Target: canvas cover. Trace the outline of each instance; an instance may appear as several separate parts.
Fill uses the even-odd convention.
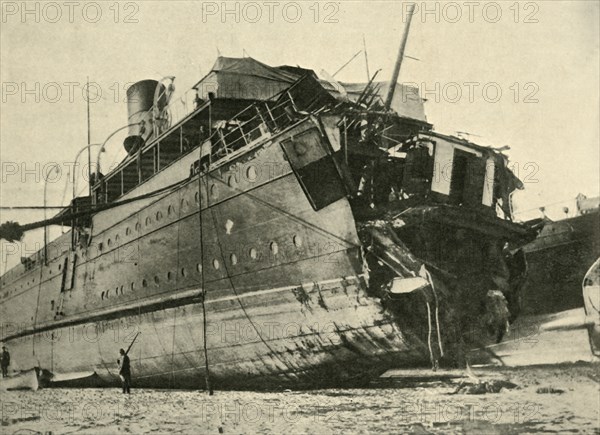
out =
[[[194,86],[197,90],[198,96],[204,100],[208,100],[208,94],[213,93],[216,98],[262,100],[269,99],[290,86],[298,79],[297,75],[269,66],[249,57],[241,58],[218,57],[210,73]]]
[[[307,74],[314,76],[325,90],[339,100],[357,100],[365,88],[366,83],[346,83],[338,82],[322,72],[319,78],[312,70],[288,66],[272,67],[250,57],[240,58],[218,57],[210,72],[194,86],[197,90],[198,97],[204,100],[209,99],[209,93],[213,94],[215,98],[251,100],[263,100],[270,99],[289,87],[299,79]],[[391,107],[401,116],[419,120],[426,122],[423,100],[420,96],[417,88],[400,84],[397,84]],[[378,93],[382,103],[389,89],[389,82],[376,82],[380,87]]]

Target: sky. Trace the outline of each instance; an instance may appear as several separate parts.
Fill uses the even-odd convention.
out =
[[[407,3],[395,1],[286,2],[231,2],[149,1],[127,2],[23,2],[1,1],[0,44],[0,81],[3,89],[0,105],[0,150],[1,170],[0,201],[3,206],[42,205],[46,186],[48,205],[68,204],[72,187],[66,184],[70,162],[87,142],[86,105],[82,90],[88,76],[99,96],[91,104],[91,143],[103,142],[110,133],[127,123],[125,91],[130,82],[174,75],[178,96],[208,73],[218,54],[239,58],[245,54],[271,65],[295,65],[333,73],[362,48],[364,35],[371,74],[380,68],[379,79],[390,78],[407,15]],[[549,216],[559,218],[566,203],[573,211],[572,199],[580,192],[592,197],[600,192],[599,83],[600,1],[471,2],[418,2],[416,6],[412,21],[400,81],[416,85],[426,99],[427,119],[442,133],[468,132],[470,140],[483,145],[506,146],[517,175],[525,182],[525,189],[514,196],[518,219],[539,216],[538,207],[546,204]],[[367,81],[364,53],[359,55],[335,77],[348,82]],[[0,220],[26,223],[44,218],[42,211],[2,211]],[[118,161],[122,155],[122,133],[109,142],[102,162]],[[40,230],[29,233],[19,248],[24,255],[32,253],[42,238]],[[2,270],[17,257],[6,255],[7,245],[3,240]],[[55,164],[59,167],[46,184],[42,178]]]

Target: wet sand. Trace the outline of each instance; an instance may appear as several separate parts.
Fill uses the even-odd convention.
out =
[[[181,433],[224,434],[269,433],[276,434],[308,433],[315,434],[384,432],[389,433],[468,433],[472,434],[521,433],[600,433],[600,364],[569,364],[549,367],[503,368],[473,370],[481,381],[505,380],[516,384],[517,388],[505,388],[496,393],[477,395],[456,392],[459,385],[475,381],[461,376],[462,372],[439,372],[432,376],[430,371],[410,372],[393,372],[367,389],[337,389],[256,393],[250,392],[216,391],[213,397],[202,391],[134,390],[129,397],[116,389],[49,389],[36,391],[10,391],[1,393],[2,413],[1,434],[18,434],[49,433],[56,434]]]

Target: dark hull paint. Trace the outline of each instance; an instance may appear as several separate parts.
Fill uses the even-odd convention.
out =
[[[528,275],[522,293],[523,315],[549,314],[582,307],[583,301],[581,288],[583,279],[588,269],[600,255],[600,213],[596,211],[585,215],[546,224],[538,238],[524,247],[528,269]]]

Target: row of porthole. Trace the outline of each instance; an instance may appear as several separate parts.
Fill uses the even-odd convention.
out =
[[[254,260],[258,259],[258,252],[255,248],[251,248],[248,252],[249,257]],[[300,236],[296,235],[293,238],[294,245],[298,247],[302,247],[302,240]],[[271,252],[275,255],[278,253],[278,244],[273,241],[270,245]],[[215,270],[220,270],[220,261],[215,258],[212,262],[212,265]],[[236,265],[238,261],[236,254],[232,253],[230,256],[230,261],[232,265]],[[101,294],[101,299],[108,299],[110,296],[110,291],[103,291]],[[115,288],[115,295],[124,294],[123,286]],[[144,278],[142,281],[142,288],[148,288],[148,281]],[[182,277],[187,277],[187,271],[183,267],[180,271]],[[167,281],[172,281],[173,275],[170,270],[167,274]],[[196,269],[198,273],[202,273],[202,265],[198,262]],[[155,285],[160,285],[160,279],[157,274],[154,278]],[[132,291],[135,290],[135,283],[132,282],[130,286]]]
[[[247,171],[248,179],[252,181],[257,178],[256,169],[252,166],[250,166]],[[216,184],[212,184],[210,188],[210,195],[214,198],[218,198],[218,190]],[[233,188],[237,183],[235,178],[232,174],[228,179],[228,185]],[[182,198],[181,203],[181,207],[182,209],[190,205],[186,198]],[[173,214],[175,210],[173,206],[169,205],[167,209],[167,213],[169,216]],[[195,203],[199,205],[200,199],[199,191],[197,191],[194,196]],[[155,217],[157,222],[161,220],[163,216],[161,212],[157,210]],[[148,226],[152,223],[152,218],[148,215],[145,220],[145,225]],[[140,232],[141,230],[141,225],[138,221],[135,226],[135,231]],[[107,241],[108,248],[112,247],[112,240],[109,238]],[[128,226],[125,231],[125,235],[130,235],[131,231]],[[103,252],[103,245],[101,242],[98,246],[100,252]],[[119,236],[118,233],[115,237],[115,243],[119,243]]]
[[[254,248],[250,248],[248,252],[249,257],[253,260],[258,260],[258,251]],[[270,242],[270,249],[273,255],[277,255],[279,251],[277,242]],[[293,237],[293,242],[296,247],[301,247],[303,243],[302,239],[298,234]],[[232,265],[236,265],[238,263],[238,259],[236,254],[230,254],[230,261]],[[212,263],[215,270],[218,270],[220,267],[220,263],[218,259],[214,259]],[[182,269],[182,276],[185,276],[185,269]],[[170,275],[169,277],[170,272],[168,272],[168,280],[171,280]],[[197,267],[199,272],[201,268],[199,264]],[[101,293],[108,295],[109,293],[108,291]],[[31,283],[35,283],[35,278],[33,278]],[[59,264],[58,268],[61,269],[62,265]],[[155,277],[155,282],[159,278]],[[29,285],[30,281],[27,281],[27,285]],[[118,240],[118,236],[117,234],[116,240]],[[110,245],[110,238],[109,240],[109,247]],[[51,271],[48,272],[51,274]]]
[[[170,216],[176,211],[173,205],[169,205],[167,208],[167,215]],[[161,211],[157,211],[154,216],[157,222],[163,218],[163,215]],[[184,197],[181,201],[181,208],[187,207],[190,203]],[[144,222],[146,226],[150,226],[152,222],[152,216],[147,216]],[[138,232],[141,232],[141,223],[137,222],[134,229]],[[107,241],[107,245],[109,248],[112,247],[113,243],[112,239],[110,237]],[[127,236],[131,235],[131,228],[127,227],[125,230],[125,235]],[[195,202],[199,204],[199,195],[196,191],[195,198]],[[103,250],[103,243],[99,243],[98,248],[101,253]],[[115,237],[115,243],[119,243],[119,236],[118,233]]]
[[[114,292],[116,296],[124,294],[124,286],[119,286],[121,287],[116,287]],[[101,299],[108,299],[111,294],[111,290],[101,292]],[[170,271],[166,273],[167,281],[171,281],[173,279],[173,275]],[[180,271],[182,277],[187,276],[187,272],[185,268],[182,268]],[[160,284],[160,279],[158,276],[154,276],[154,281],[157,286]],[[142,281],[142,287],[144,288],[148,287],[148,282],[145,278]],[[136,288],[135,284],[133,281],[130,285],[130,288],[133,292]],[[199,272],[202,270],[199,264],[197,267]]]

